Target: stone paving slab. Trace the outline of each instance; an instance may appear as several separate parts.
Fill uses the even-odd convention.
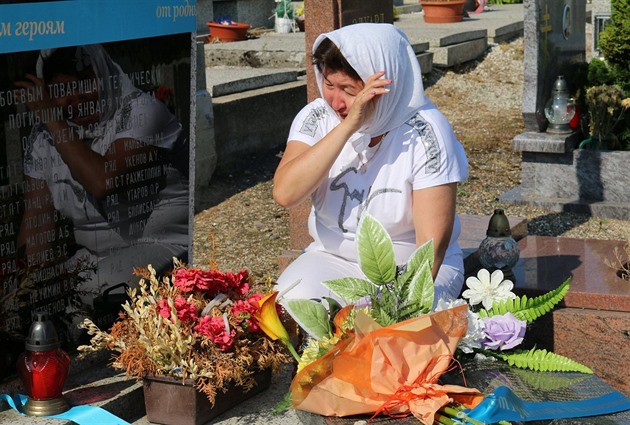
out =
[[[305,75],[304,71],[293,69],[265,69],[246,67],[234,67],[222,66],[220,67],[210,67],[206,68],[206,83],[209,91],[213,97],[217,97],[260,88],[292,82]]]
[[[493,40],[505,41],[522,34],[523,24],[523,4],[512,4],[510,5],[494,5],[481,14],[472,14],[461,22],[445,24],[428,24],[424,22],[422,13],[402,13],[394,24],[405,32],[416,53],[420,58],[424,73],[430,72],[432,66],[426,61],[430,58],[435,65],[448,67],[474,59],[482,54]],[[286,34],[270,31],[261,33],[258,38],[226,43],[209,43],[204,45],[205,61],[207,68],[208,88],[211,94],[216,86],[235,84],[238,75],[246,75],[246,80],[254,75],[258,77],[242,83],[251,89],[280,84],[287,75],[287,70],[293,69],[301,73],[305,72],[307,56],[305,52],[305,33],[299,32]],[[218,97],[224,88],[217,88]],[[228,90],[232,93],[236,88]]]

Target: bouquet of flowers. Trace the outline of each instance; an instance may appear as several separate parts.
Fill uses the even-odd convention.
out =
[[[504,280],[501,272],[480,271],[477,277],[467,279],[468,288],[462,295],[467,299],[449,303],[439,301],[434,312],[434,286],[431,272],[433,264],[433,242],[429,241],[415,251],[403,267],[396,265],[392,241],[380,223],[365,212],[357,228],[358,261],[367,279],[347,278],[323,282],[329,289],[350,304],[344,307],[332,299],[326,298],[328,309],[319,301],[301,299],[280,301],[288,312],[308,335],[291,388],[292,407],[328,416],[343,416],[361,414],[413,415],[425,424],[430,425],[455,409],[472,408],[484,398],[476,389],[440,384],[440,377],[446,372],[457,368],[456,356],[465,353],[481,353],[504,359],[512,365],[540,370],[570,370],[591,373],[588,368],[561,356],[541,350],[507,353],[523,341],[526,325],[548,311],[562,299],[568,290],[570,280],[566,281],[556,290],[537,298],[516,297],[511,291],[513,284]]]
[[[206,395],[213,405],[217,390],[225,391],[228,384],[235,384],[247,390],[255,385],[254,372],[277,367],[289,359],[284,347],[261,331],[263,327],[271,329],[278,320],[274,294],[268,294],[271,282],[266,283],[259,292],[251,289],[255,285],[246,269],[237,273],[188,267],[174,258],[174,271],[160,281],[151,265],[133,272],[141,278],[138,289],[129,289],[130,300],[123,305],[124,310],[109,332],[101,331],[91,320],[86,319],[82,326],[92,336],[90,344],[78,347],[82,356],[105,348],[114,352],[113,367],[139,379],[147,375],[167,375],[196,380],[196,387]]]

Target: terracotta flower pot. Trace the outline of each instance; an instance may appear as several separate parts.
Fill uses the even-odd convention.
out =
[[[150,422],[168,425],[200,425],[204,424],[226,411],[269,387],[271,383],[271,369],[253,374],[257,384],[249,391],[245,391],[242,387],[230,386],[225,393],[220,390],[216,392],[215,405],[211,405],[205,394],[195,389],[193,380],[186,380],[183,384],[180,378],[165,376],[147,376],[143,379],[144,395],[147,418]]]
[[[462,0],[453,1],[449,0],[419,0],[424,14],[424,21],[428,23],[448,23],[459,22],[463,20],[463,12],[466,1]]]
[[[247,39],[247,32],[250,27],[250,24],[235,22],[234,21],[229,24],[225,24],[214,22],[206,22],[210,32],[209,41],[221,41],[226,42],[241,41]]]

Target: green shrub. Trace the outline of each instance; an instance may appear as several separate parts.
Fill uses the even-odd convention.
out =
[[[582,84],[576,84],[577,90],[577,103],[583,106],[589,118],[589,125],[585,132],[590,134],[595,143],[588,144],[589,147],[611,149],[630,150],[630,142],[630,91],[630,0],[611,0],[611,21],[600,35],[599,47],[603,59],[592,59],[586,69],[586,74],[578,72]]]
[[[294,13],[292,4],[290,0],[281,0],[277,4],[275,12],[276,17],[283,18],[293,19]]]
[[[603,55],[611,64],[618,65],[627,68],[630,61],[630,0],[611,0],[611,7],[612,8],[611,19],[612,23],[607,26],[600,36],[600,41],[599,45]]]
[[[612,10],[611,17],[611,23],[607,25],[605,29],[600,36],[600,40],[599,45],[601,53],[608,63],[616,84],[620,86],[626,93],[630,93],[630,0],[611,0],[611,6]]]

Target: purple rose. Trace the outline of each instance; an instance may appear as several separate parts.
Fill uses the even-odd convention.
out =
[[[505,314],[482,319],[485,326],[484,330],[485,334],[485,338],[482,342],[482,346],[487,349],[498,350],[502,351],[511,349],[518,345],[523,341],[526,329],[526,321],[518,320],[511,312]]]

